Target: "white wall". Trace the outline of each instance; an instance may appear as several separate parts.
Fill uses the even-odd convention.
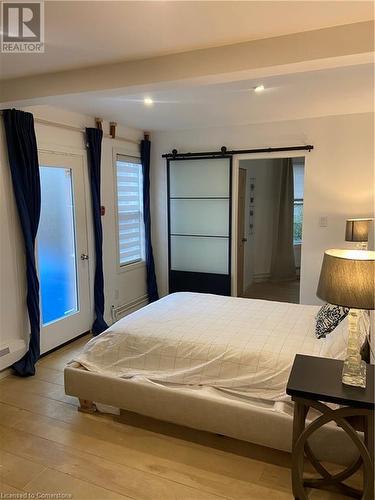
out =
[[[23,243],[12,188],[5,144],[5,134],[1,122],[0,151],[1,155],[0,170],[0,220],[1,224],[0,259],[0,311],[1,319],[0,346],[9,343],[25,347],[27,326],[26,303],[26,289],[24,271]],[[113,162],[114,151],[119,150],[135,155],[139,154],[139,148],[136,144],[104,138],[102,149],[102,203],[106,208],[106,215],[102,217],[103,229],[103,255],[105,286],[105,319],[111,323],[111,305],[123,305],[143,297],[146,293],[145,266],[135,266],[124,272],[119,271],[117,261],[116,221],[115,216],[116,204],[114,188],[115,184]],[[83,133],[44,125],[36,124],[37,147],[53,151],[72,152],[83,156],[86,174],[87,174],[86,151]],[[41,106],[23,108],[33,113],[35,117],[76,126],[82,128],[86,126],[94,126],[94,118],[69,112],[56,108]],[[141,131],[118,126],[117,136],[139,141],[143,135]],[[86,201],[86,210],[89,215],[88,223],[90,256],[94,256],[91,213],[91,201],[88,194]],[[4,356],[1,360],[0,369],[15,361]],[[90,260],[90,281],[92,287],[94,280],[93,269],[94,259]],[[103,123],[104,130],[108,132],[108,123]],[[88,175],[85,181],[88,187]]]
[[[373,169],[374,141],[373,113],[358,114],[233,127],[221,127],[187,131],[153,133],[152,172],[153,243],[159,289],[162,294],[167,293],[167,248],[166,173],[165,160],[161,158],[162,154],[176,148],[180,151],[208,151],[218,149],[225,144],[229,149],[307,144],[313,144],[315,149],[306,155],[305,173],[304,226],[304,243],[302,251],[301,274],[301,303],[319,303],[315,295],[324,250],[331,247],[348,247],[344,240],[345,223],[346,217],[365,216],[371,215],[374,210],[374,173]],[[328,227],[319,227],[320,216],[328,216]]]
[[[22,237],[18,221],[18,217],[14,201],[9,168],[6,160],[7,156],[4,129],[0,119],[0,217],[1,230],[0,243],[0,321],[1,325],[0,334],[0,345],[10,342],[15,355],[6,355],[0,359],[10,364],[17,360],[20,352],[25,352],[25,338],[22,333],[27,327],[26,314],[22,314],[25,307],[26,297],[24,286],[25,281],[24,274],[25,259],[22,247]],[[6,367],[0,364],[0,369]]]

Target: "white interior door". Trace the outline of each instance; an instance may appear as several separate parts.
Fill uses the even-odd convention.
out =
[[[40,152],[39,157],[41,185],[41,215],[37,238],[37,257],[40,285],[41,335],[41,353],[48,351],[81,334],[90,329],[92,319],[90,299],[87,223],[85,204],[85,186],[83,168],[83,157],[76,155]]]

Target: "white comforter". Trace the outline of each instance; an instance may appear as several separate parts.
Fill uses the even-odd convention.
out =
[[[345,354],[347,323],[345,319],[326,339],[317,339],[314,334],[315,316],[320,307],[193,293],[177,293],[168,296],[120,320],[99,336],[91,340],[74,360],[89,370],[110,376],[127,378],[142,376],[152,381],[165,383],[212,386],[220,389],[263,399],[284,400],[287,380],[296,353],[330,357],[343,358]]]

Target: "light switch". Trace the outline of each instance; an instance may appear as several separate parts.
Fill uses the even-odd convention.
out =
[[[322,227],[328,227],[328,217],[326,216],[321,216],[319,219],[319,226]]]

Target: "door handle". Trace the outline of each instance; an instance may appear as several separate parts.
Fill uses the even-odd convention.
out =
[[[82,253],[80,258],[82,259],[80,260],[88,260],[89,258],[88,254]]]
[[[247,242],[247,238],[242,238],[242,242]]]

